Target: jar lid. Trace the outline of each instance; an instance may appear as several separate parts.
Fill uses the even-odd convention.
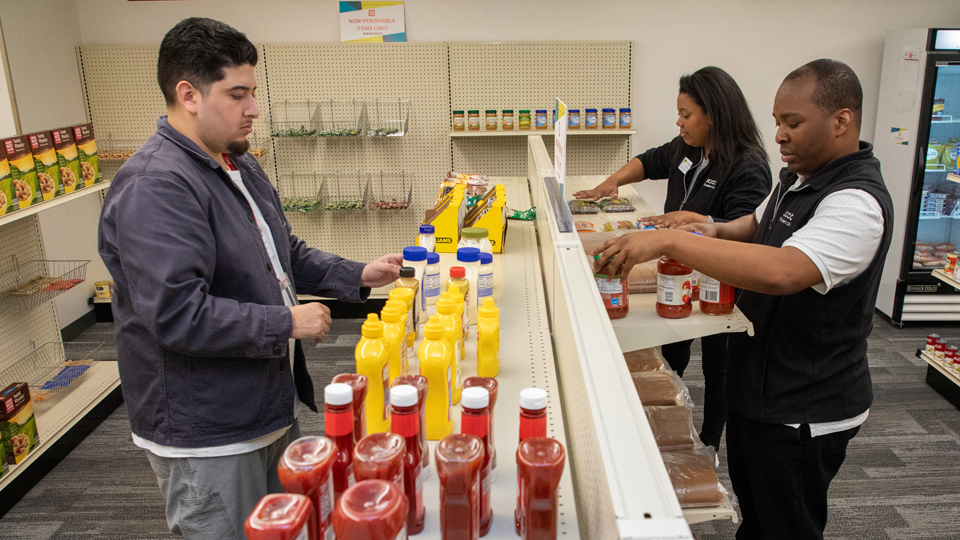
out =
[[[530,110],[519,110],[519,113],[522,114],[529,114],[530,112]]]
[[[485,113],[488,114],[496,114],[497,112],[497,110],[485,110]]]
[[[461,278],[465,277],[465,267],[455,266],[450,268],[450,278]]]
[[[545,390],[538,388],[528,388],[521,391],[519,403],[522,408],[530,410],[535,410],[544,409],[547,404],[547,394]]]
[[[632,110],[629,108],[619,108],[620,112],[629,112]]]
[[[579,114],[580,110],[578,109],[569,109],[568,112],[571,113],[575,113]]]
[[[535,111],[538,114],[542,113],[544,114],[548,111],[539,109]]]
[[[430,264],[438,264],[440,260],[440,257],[438,253],[432,252],[428,252],[427,257],[427,263]]]
[[[467,263],[479,262],[480,249],[476,248],[468,247],[463,248],[459,248],[457,251],[457,261]]]
[[[597,109],[595,108],[589,108],[585,110],[587,111],[585,112],[590,113],[596,113],[597,111]]]
[[[417,262],[426,260],[427,252],[426,247],[415,246],[412,246],[403,248],[402,257],[404,260]]]
[[[404,407],[417,405],[418,401],[418,393],[415,387],[408,385],[397,385],[390,389],[390,403],[397,406]]]
[[[468,110],[468,114],[479,114],[479,110]]]
[[[604,108],[603,107],[602,112],[607,113],[612,113],[616,111],[612,108]]]
[[[481,265],[488,264],[492,264],[493,257],[491,253],[481,252],[480,257],[480,261]]]
[[[353,390],[351,386],[343,383],[334,383],[325,387],[324,392],[324,400],[325,404],[334,405],[341,405],[352,404],[353,396]]]
[[[505,115],[507,113],[512,114],[513,112],[513,110],[509,109],[505,109],[502,111]]]
[[[415,268],[411,267],[401,267],[398,275],[402,278],[411,278],[416,276]]]
[[[490,235],[486,228],[476,227],[468,227],[461,230],[461,237],[475,239],[486,238]]]
[[[478,387],[464,388],[461,395],[461,406],[472,409],[477,409],[484,408],[489,406],[489,392],[484,388]]]
[[[453,114],[460,114],[460,115],[464,114],[464,111],[462,110],[453,110]]]
[[[436,228],[432,225],[423,224],[419,226],[419,233],[424,234],[434,234]]]

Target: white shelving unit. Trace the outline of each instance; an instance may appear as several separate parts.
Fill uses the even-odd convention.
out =
[[[0,227],[9,223],[34,215],[38,213],[76,200],[80,198],[89,196],[109,188],[110,182],[101,182],[92,186],[81,189],[69,194],[46,201],[32,205],[29,207],[0,217]]]
[[[934,356],[929,354],[925,351],[921,351],[919,356],[931,366],[942,374],[953,383],[960,386],[960,373],[953,369],[948,368]]]
[[[947,274],[944,270],[940,269],[935,269],[931,272],[933,276],[948,284],[957,289],[960,290],[960,282],[952,276]]]

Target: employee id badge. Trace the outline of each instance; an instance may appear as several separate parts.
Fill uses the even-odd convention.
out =
[[[682,174],[686,174],[690,169],[693,165],[692,161],[688,158],[684,158],[678,167]]]
[[[288,307],[299,305],[299,300],[298,302],[296,291],[292,284],[292,280],[287,276],[279,282],[283,298]]]

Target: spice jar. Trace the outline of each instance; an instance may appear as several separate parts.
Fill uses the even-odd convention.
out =
[[[520,130],[531,130],[531,119],[530,110],[519,110],[519,114],[518,121]]]
[[[469,110],[467,116],[467,122],[468,130],[473,131],[479,131],[480,127],[479,110]]]
[[[602,129],[613,129],[617,127],[615,111],[613,108],[602,108]]]
[[[628,129],[632,126],[631,109],[629,108],[619,108],[619,129]]]
[[[598,120],[597,109],[593,108],[589,108],[585,110],[586,112],[584,122],[584,129],[598,129]]]
[[[514,130],[514,114],[513,110],[504,109],[502,112],[502,126],[503,130]]]
[[[612,257],[598,270],[593,273],[605,308],[610,319],[617,319],[624,318],[627,314],[629,310],[629,300],[627,284],[627,280],[621,278],[621,273],[611,274],[611,269],[609,265],[612,260]],[[599,255],[594,255],[594,261],[599,260]]]
[[[676,319],[688,317],[692,311],[692,270],[678,261],[663,256],[658,262],[657,269],[657,295],[656,312],[661,318]]]
[[[488,131],[493,131],[497,130],[498,126],[498,116],[496,110],[485,110],[485,129]]]
[[[547,110],[536,110],[534,120],[535,125],[535,129],[540,130],[545,130],[548,128],[547,121]]]
[[[580,129],[580,109],[569,109],[568,112],[568,129]]]
[[[453,131],[465,131],[465,119],[463,110],[453,110]]]

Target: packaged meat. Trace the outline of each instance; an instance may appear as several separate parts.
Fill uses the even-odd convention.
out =
[[[712,459],[701,446],[695,449],[661,453],[663,461],[669,475],[681,508],[713,507],[721,505],[723,497],[723,489],[719,482]]]
[[[631,375],[642,405],[647,406],[667,406],[682,405],[692,409],[693,404],[686,387],[678,375],[673,370],[633,373]]]
[[[652,432],[657,442],[659,449],[663,452],[682,450],[691,450],[701,442],[694,428],[691,409],[681,406],[649,406],[644,408]]]
[[[632,268],[628,276],[628,290],[630,294],[656,293],[657,287],[657,259],[636,265]]]
[[[592,222],[582,221],[576,221],[575,224],[578,233],[593,233],[600,232],[596,225]]]
[[[663,371],[669,369],[659,350],[654,347],[652,348],[642,349],[623,353],[624,358],[629,372],[634,373],[653,371]]]
[[[634,212],[635,208],[630,202],[629,198],[620,197],[616,198],[603,198],[598,201],[598,205],[604,212],[611,213]]]
[[[600,212],[600,207],[596,202],[583,200],[575,200],[567,202],[572,214],[596,214]]]

